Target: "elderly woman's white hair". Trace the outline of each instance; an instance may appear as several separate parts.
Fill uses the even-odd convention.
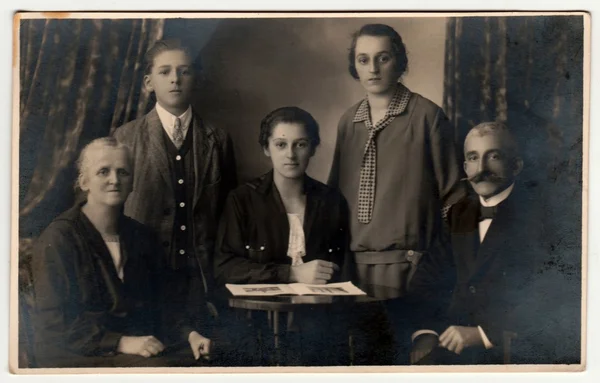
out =
[[[110,136],[108,137],[104,137],[98,138],[92,141],[83,148],[77,161],[76,162],[76,166],[78,171],[78,175],[75,184],[75,189],[82,190],[81,186],[82,186],[83,179],[90,164],[88,155],[91,150],[104,147],[107,147],[124,150],[126,153],[131,172],[133,172],[132,159],[131,152],[128,146],[125,145],[118,141],[115,137]]]

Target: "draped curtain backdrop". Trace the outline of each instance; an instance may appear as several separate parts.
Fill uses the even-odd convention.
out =
[[[444,109],[457,128],[457,140],[462,143],[469,129],[480,122],[493,120],[505,122],[517,135],[523,147],[527,168],[542,172],[547,180],[566,182],[576,183],[579,187],[570,189],[571,197],[580,197],[582,148],[583,78],[583,18],[579,16],[529,17],[473,17],[449,19],[447,26]],[[527,178],[536,178],[535,174],[528,174]]]
[[[74,197],[75,161],[82,147],[95,138],[108,135],[114,128],[147,112],[150,96],[141,88],[143,73],[143,55],[150,45],[162,37],[164,20],[121,20],[47,19],[47,20],[21,20],[20,37],[20,177],[19,188],[20,238],[36,237],[55,216],[72,205]]]
[[[572,332],[557,339],[557,352],[569,355],[579,355],[581,286],[582,178],[583,103],[583,18],[578,16],[529,17],[473,17],[449,19],[447,27],[444,102],[444,109],[457,128],[457,140],[462,144],[470,128],[483,121],[504,121],[518,138],[525,168],[519,178],[525,187],[534,189],[537,197],[546,209],[545,221],[540,223],[553,243],[549,250],[552,259],[548,266],[558,269],[565,277],[560,302],[549,302],[549,310],[564,310],[564,327]]]

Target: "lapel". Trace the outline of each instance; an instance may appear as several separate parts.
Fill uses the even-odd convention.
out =
[[[192,151],[194,164],[194,200],[193,207],[195,208],[199,201],[203,191],[208,172],[211,167],[211,158],[210,154],[214,146],[213,131],[210,127],[205,125],[195,112],[192,110],[193,115],[192,122],[190,127],[193,135],[193,147]]]
[[[452,239],[453,247],[457,253],[456,256],[462,259],[462,264],[466,265],[467,269],[468,275],[472,275],[476,268],[478,253],[480,248],[479,231],[478,227],[479,203],[476,199],[470,199],[455,208],[460,210],[452,229],[453,233]]]
[[[311,240],[312,237],[314,224],[318,215],[321,210],[321,205],[323,202],[319,195],[317,195],[318,191],[316,181],[306,175],[305,176],[304,186],[306,197],[305,218],[303,227],[307,244],[312,243]]]
[[[289,234],[290,228],[286,210],[278,190],[273,180],[273,170],[260,178],[260,183],[257,187],[257,191],[265,194],[267,198],[271,199],[274,209],[275,216],[271,221],[277,223],[273,229],[276,233],[275,237],[281,240],[282,249],[287,249],[289,245]],[[311,242],[311,236],[323,202],[318,193],[318,186],[316,181],[305,175],[304,182],[304,191],[306,194],[306,202],[303,227],[307,251],[307,258],[309,255],[308,246]]]
[[[271,196],[267,196],[273,199],[276,217],[271,221],[277,223],[275,228],[276,234],[275,238],[281,240],[281,248],[285,249],[286,255],[289,244],[289,237],[290,227],[287,215],[287,213],[279,192],[273,180],[273,170],[271,170],[264,179],[263,187],[270,191]]]
[[[149,139],[149,152],[146,157],[157,170],[161,175],[167,187],[171,194],[174,194],[171,176],[169,168],[169,162],[166,149],[164,145],[163,132],[163,127],[155,107],[148,114],[146,118],[147,128]]]
[[[124,291],[123,290],[123,283],[119,278],[111,255],[100,233],[95,228],[84,213],[80,210],[78,224],[78,229],[83,238],[86,238],[90,245],[91,251],[90,255],[94,261],[94,267],[97,267],[98,273],[105,282],[109,298],[112,302],[112,311],[119,311],[123,304]],[[126,256],[126,252],[122,252],[123,260],[124,267],[127,261]]]
[[[499,204],[496,214],[489,227],[485,237],[479,248],[475,266],[473,272],[475,273],[472,277],[485,275],[485,273],[497,259],[498,256],[502,257],[502,262],[507,263],[514,252],[506,246],[508,244],[518,240],[512,233],[519,230],[520,225],[516,215],[514,203],[515,201],[515,191],[513,191],[506,200]]]

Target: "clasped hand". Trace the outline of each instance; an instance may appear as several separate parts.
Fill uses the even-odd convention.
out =
[[[411,363],[416,363],[431,352],[436,347],[441,347],[460,355],[462,351],[466,348],[483,345],[483,341],[480,333],[478,327],[454,326],[449,326],[439,338],[434,334],[424,334],[419,336],[415,341],[410,355]]]
[[[460,354],[463,350],[463,349],[475,346],[483,346],[483,341],[481,335],[477,327],[455,326],[451,326],[439,337],[439,344],[440,346],[458,354]]]
[[[290,273],[290,281],[309,284],[326,284],[333,276],[334,272],[339,271],[339,267],[335,263],[322,260],[314,260],[312,261],[295,266],[291,266]]]
[[[158,354],[164,350],[165,346],[158,339],[153,336],[122,336],[119,341],[117,351],[124,354],[139,355],[147,358]]]
[[[148,358],[156,355],[162,352],[166,348],[155,336],[122,336],[119,341],[117,351],[124,354],[139,355]],[[195,359],[198,360],[201,356],[205,359],[210,359],[211,345],[211,340],[201,335],[196,331],[192,331],[188,337],[188,341],[192,350]]]

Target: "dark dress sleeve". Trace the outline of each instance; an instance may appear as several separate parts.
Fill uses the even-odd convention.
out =
[[[347,202],[340,192],[338,201],[339,209],[339,218],[337,234],[337,241],[340,245],[341,250],[338,254],[338,258],[333,261],[340,266],[340,273],[336,279],[343,281],[350,281],[354,283],[358,283],[358,276],[356,268],[356,265],[353,254],[350,250],[350,238],[349,208]]]
[[[408,286],[407,301],[413,312],[411,319],[412,332],[425,329],[436,331],[439,335],[447,327],[449,319],[447,315],[456,282],[456,267],[453,256],[450,239],[450,229],[448,225],[444,224],[438,238],[430,250],[420,262],[416,271]],[[450,223],[453,209],[449,210],[449,219]]]
[[[107,312],[91,312],[83,310],[79,297],[73,293],[76,281],[75,269],[72,263],[79,257],[76,239],[67,230],[63,230],[57,225],[53,225],[41,236],[36,245],[32,262],[32,270],[36,300],[36,317],[35,324],[36,334],[43,349],[42,353],[46,354],[52,350],[68,350],[78,355],[93,356],[111,355],[115,352],[122,334],[107,330],[103,325]]]
[[[244,218],[245,214],[240,201],[235,192],[230,194],[227,200],[221,221],[217,238],[217,248],[215,254],[215,277],[218,284],[233,283],[243,284],[248,283],[289,283],[290,265],[277,264],[272,262],[261,263],[251,258],[245,244],[248,237],[249,223]]]
[[[460,179],[464,177],[464,172],[462,168],[462,154],[456,141],[454,128],[441,109],[439,109],[436,116],[430,135],[431,155],[434,172],[438,187],[438,192],[443,205],[448,206],[453,205],[467,195],[467,185]]]
[[[327,183],[330,187],[339,188],[339,176],[341,156],[342,132],[346,119],[344,115],[341,119],[338,125],[333,160],[330,172]]]

